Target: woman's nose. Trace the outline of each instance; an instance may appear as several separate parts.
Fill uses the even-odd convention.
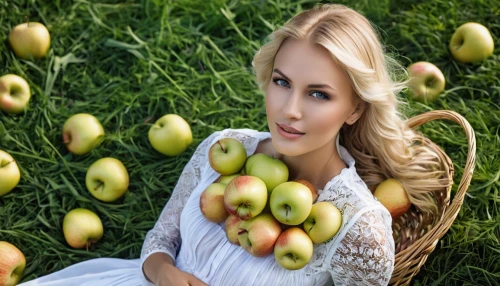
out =
[[[283,106],[282,111],[285,118],[291,120],[298,120],[302,118],[302,112],[301,108],[302,108],[300,100],[300,95],[297,91],[292,91],[283,104]]]

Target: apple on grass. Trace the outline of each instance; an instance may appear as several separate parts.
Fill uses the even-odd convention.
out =
[[[247,220],[260,214],[266,205],[267,199],[267,189],[265,183],[259,178],[253,176],[243,175],[245,176],[240,176],[232,180],[226,187],[224,194],[224,202],[226,210],[231,214],[236,215],[243,220]]]
[[[468,22],[457,28],[451,38],[449,46],[450,51],[454,59],[463,63],[471,63],[481,61],[485,59],[493,53],[494,49],[494,41],[490,32],[486,27],[481,24],[473,22]]]
[[[16,162],[12,156],[8,153],[4,151],[0,150],[0,197],[8,193],[14,189],[18,184],[20,180],[20,171],[18,166]]]
[[[29,85],[25,79],[19,76],[12,74],[8,74],[0,77],[0,109],[7,113],[14,114],[18,114],[26,110],[31,97],[31,91]]]
[[[275,243],[281,232],[281,224],[270,214],[262,213],[248,220],[242,221],[239,226],[238,239],[240,246],[253,256],[260,257],[266,256],[272,253],[274,248]]]
[[[397,179],[392,178],[384,181],[377,186],[374,192],[374,195],[380,203],[386,207],[392,216],[393,220],[404,214],[411,207],[411,203],[407,194],[403,186]]]
[[[175,156],[179,155],[186,150],[193,141],[191,128],[184,118],[175,114],[167,114],[158,119],[150,128],[148,134],[148,139],[152,147],[157,151],[167,156]]]
[[[0,285],[7,286],[13,286],[17,284],[21,279],[23,275],[26,265],[26,260],[24,255],[17,247],[10,243],[5,241],[0,241]]]
[[[226,220],[229,214],[226,209],[224,203],[224,195],[226,184],[220,183],[212,183],[204,190],[200,196],[200,209],[205,218],[211,222],[220,223]]]
[[[126,168],[120,160],[109,157],[102,158],[94,162],[88,169],[86,175],[86,186],[90,193],[96,198],[105,202],[113,202],[122,196],[126,191],[129,185],[129,175]]]
[[[227,238],[231,243],[236,245],[240,245],[239,242],[238,238],[239,226],[242,221],[238,216],[230,214],[227,218],[225,222],[225,231]]]
[[[438,97],[440,93],[444,91],[446,82],[445,78],[441,70],[436,66],[429,62],[422,61],[411,64],[408,68],[409,76],[410,79],[408,85],[410,92],[415,100],[423,102],[429,102],[434,101]]]
[[[284,268],[288,270],[297,270],[305,267],[312,257],[314,249],[312,240],[309,237],[300,227],[292,227],[283,231],[278,238],[274,247],[274,254],[276,262]]]
[[[339,230],[341,226],[342,222],[342,215],[338,209],[330,202],[323,201],[317,203],[313,205],[310,213],[307,219],[304,221],[303,226],[304,229],[314,243],[319,244],[325,242],[334,236]]]
[[[11,47],[17,57],[24,59],[36,59],[43,58],[49,50],[51,41],[49,32],[45,26],[38,22],[29,22],[16,25],[9,34],[8,39]]]
[[[272,213],[277,220],[282,223],[288,225],[298,225],[304,222],[310,214],[313,202],[312,193],[308,187],[301,183],[290,181],[278,185],[272,192],[270,198],[270,205]]]
[[[101,219],[93,211],[83,208],[77,208],[68,212],[63,219],[63,233],[66,241],[71,247],[79,249],[80,248],[84,248],[88,249],[91,244],[99,241],[103,235],[103,227]]]
[[[246,161],[247,157],[247,153],[243,143],[233,138],[224,138],[219,140],[212,145],[209,150],[208,155],[209,162],[212,168],[217,172],[222,175],[232,175],[238,173],[243,167]]]
[[[280,160],[276,158],[273,158],[263,153],[257,153],[249,156],[245,165],[245,174],[258,177],[263,180],[267,187],[268,193],[271,193],[275,187],[282,183],[286,182],[288,180],[289,172],[288,168],[285,163]]]
[[[90,114],[80,113],[71,116],[66,121],[63,126],[62,132],[63,142],[68,150],[70,152],[77,155],[83,155],[91,151],[101,140],[105,133],[101,124],[97,118]]]

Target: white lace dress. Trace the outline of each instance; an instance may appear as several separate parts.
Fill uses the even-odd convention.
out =
[[[240,140],[246,148],[248,156],[254,153],[260,141],[270,137],[270,133],[244,129],[227,129],[214,133],[201,143],[184,169],[170,199],[166,205],[153,229],[148,232],[143,247],[140,259],[127,260],[123,259],[101,258],[79,263],[55,273],[21,285],[151,285],[144,278],[141,268],[145,259],[155,252],[163,252],[175,258],[175,263],[178,268],[192,274],[209,285],[288,285],[387,285],[394,267],[394,242],[392,237],[391,220],[390,214],[373,196],[365,184],[356,173],[354,160],[343,147],[339,145],[339,152],[348,167],[327,183],[323,190],[319,190],[318,201],[330,201],[342,212],[343,220],[340,231],[329,241],[314,246],[314,255],[306,267],[293,271],[286,270],[276,263],[273,254],[259,258],[251,256],[240,247],[232,244],[226,238],[223,223],[218,224],[207,221],[199,210],[199,197],[203,190],[220,176],[209,166],[207,152],[211,145],[221,138],[230,137]]]

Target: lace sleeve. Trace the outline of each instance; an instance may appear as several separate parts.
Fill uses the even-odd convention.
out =
[[[389,214],[378,209],[374,209],[363,213],[349,229],[336,251],[331,261],[330,273],[336,286],[341,285],[387,285],[391,277],[394,266],[394,256],[395,258],[394,242],[390,226],[391,218],[387,217]]]
[[[215,132],[202,142],[199,145],[191,158],[184,168],[174,189],[170,198],[167,203],[154,227],[146,234],[141,253],[141,266],[152,253],[162,252],[167,254],[175,260],[178,251],[181,244],[181,238],[179,228],[180,216],[185,204],[193,190],[200,181],[202,167],[207,163],[206,156],[211,143],[216,136],[218,136],[219,132]]]

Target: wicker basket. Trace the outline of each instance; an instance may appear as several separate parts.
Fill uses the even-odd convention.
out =
[[[454,121],[462,126],[466,134],[468,142],[468,151],[466,165],[457,191],[450,206],[450,194],[454,171],[452,161],[441,148],[428,139],[424,142],[432,148],[443,158],[447,165],[446,170],[447,177],[450,181],[450,187],[442,190],[438,190],[434,192],[435,199],[438,203],[439,209],[437,216],[431,217],[424,216],[413,207],[405,214],[393,222],[393,230],[395,241],[396,252],[394,270],[390,282],[391,285],[409,285],[412,278],[418,273],[420,269],[426,261],[428,256],[435,248],[439,240],[448,230],[455,219],[461,207],[466,192],[469,186],[472,176],[475,164],[476,143],[475,138],[474,131],[465,118],[455,112],[446,110],[437,110],[424,113],[409,119],[408,122],[409,126],[414,129],[419,126],[432,120],[441,119],[448,119]]]

